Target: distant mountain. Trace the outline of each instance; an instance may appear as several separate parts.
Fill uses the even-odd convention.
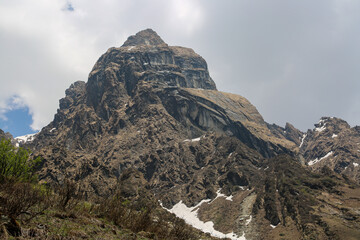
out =
[[[32,133],[34,134],[29,134],[22,136],[15,137],[12,141],[15,146],[18,146],[23,145],[27,143],[29,143],[34,140],[37,134],[38,133]]]
[[[8,132],[4,132],[1,128],[0,130],[0,140],[3,139],[11,139],[14,137]]]
[[[309,130],[303,135],[300,148],[300,153],[304,156],[305,162],[313,170],[318,171],[325,167],[329,168],[337,173],[342,174],[360,183],[360,127],[358,126],[351,128],[347,122],[341,119],[333,117],[323,117],[315,126],[314,130]]]
[[[67,90],[53,121],[41,130],[31,142],[25,144],[44,159],[39,170],[40,177],[45,181],[56,184],[63,183],[65,179],[72,179],[76,181],[89,199],[95,196],[108,197],[116,187],[125,169],[136,169],[135,179],[144,179],[146,187],[158,200],[162,207],[184,219],[191,225],[215,236],[236,239],[355,239],[360,233],[360,205],[359,186],[353,180],[359,180],[357,170],[353,171],[359,162],[359,156],[354,147],[359,135],[358,127],[351,129],[336,119],[323,119],[316,129],[310,130],[305,134],[288,123],[284,128],[266,123],[255,107],[246,99],[237,95],[217,91],[216,86],[209,74],[205,60],[189,48],[168,46],[153,30],[148,29],[131,36],[120,48],[111,48],[101,56],[91,71],[87,82],[75,82]],[[125,195],[129,197],[137,197],[137,192],[127,185]],[[325,162],[336,157],[332,165]],[[348,164],[344,167],[340,167],[343,161]]]
[[[7,137],[6,136],[4,131],[0,129],[0,139]]]

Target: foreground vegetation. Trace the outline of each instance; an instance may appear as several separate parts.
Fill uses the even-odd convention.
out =
[[[190,239],[211,239],[187,225],[184,221],[167,212],[159,206],[146,189],[140,189],[137,195],[132,197],[123,197],[121,190],[121,185],[119,181],[119,188],[115,190],[113,195],[106,199],[95,199],[91,202],[83,200],[82,193],[75,183],[67,180],[60,185],[51,187],[47,184],[39,184],[35,172],[36,166],[40,159],[31,159],[29,151],[22,148],[15,148],[9,141],[1,140],[0,146],[0,239],[7,239],[136,239],[177,239],[181,240]]]

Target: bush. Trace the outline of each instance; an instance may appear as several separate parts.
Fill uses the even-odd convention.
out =
[[[70,209],[74,208],[82,197],[80,192],[81,192],[79,188],[75,182],[67,179],[66,178],[64,182],[62,185],[58,186],[55,188],[58,195],[58,201],[59,207],[63,210],[67,209],[65,208],[70,208]]]
[[[21,147],[17,148],[12,145],[10,140],[1,139],[0,144],[0,183],[7,181],[24,182],[28,182],[36,180],[35,171],[35,166],[40,162],[40,158],[30,159],[30,151],[27,150]]]
[[[48,189],[43,187],[39,185],[35,185],[30,183],[16,182],[17,183],[8,182],[0,184],[0,213],[11,218],[16,218],[22,214],[26,214],[28,217],[30,219],[41,213],[50,206],[50,202],[46,201],[49,197],[51,193]]]

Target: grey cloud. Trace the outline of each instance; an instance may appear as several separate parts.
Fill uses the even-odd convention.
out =
[[[56,109],[59,98],[63,96],[65,88],[72,82],[78,80],[85,80],[97,58],[110,47],[122,45],[128,36],[146,28],[153,28],[169,45],[180,45],[192,48],[207,60],[210,72],[220,90],[236,93],[247,98],[253,103],[268,122],[283,125],[289,121],[302,130],[309,128],[323,115],[338,116],[355,125],[360,123],[360,96],[358,92],[360,71],[358,65],[360,57],[360,29],[358,25],[360,21],[360,2],[356,1],[327,0],[313,1],[308,0],[300,1],[283,0],[267,1],[234,0],[224,1],[207,0],[191,1],[160,0],[148,1],[143,0],[90,2],[83,0],[75,0],[70,2],[75,11],[62,15],[56,14],[55,20],[48,21],[33,21],[40,27],[49,28],[49,34],[59,37],[65,44],[60,44],[43,30],[32,34],[17,25],[19,35],[7,32],[0,26],[0,46],[2,54],[0,58],[1,72],[9,82],[19,82],[15,84],[7,84],[7,88],[1,94],[24,96],[26,104],[32,109],[37,128],[50,121]],[[54,2],[63,7],[64,2],[59,0]],[[19,68],[24,69],[23,74],[15,71]],[[0,99],[0,108],[4,101],[4,95]],[[12,44],[17,44],[20,48],[11,48]],[[29,6],[17,9],[22,12]],[[60,46],[62,51],[53,50]]]

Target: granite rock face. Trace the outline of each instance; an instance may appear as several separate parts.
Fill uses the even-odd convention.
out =
[[[331,198],[324,200],[318,197],[324,192],[335,199],[336,185],[329,184],[320,172],[315,174],[302,165],[312,157],[311,143],[302,139],[303,133],[288,123],[284,128],[266,123],[255,107],[246,99],[240,96],[218,91],[209,74],[205,60],[191,49],[168,46],[151,28],[131,36],[120,48],[111,48],[101,56],[90,73],[87,82],[76,82],[68,89],[52,122],[41,130],[27,146],[44,159],[39,171],[40,179],[55,184],[62,184],[66,178],[75,180],[85,192],[86,197],[100,196],[107,197],[119,184],[123,185],[124,194],[130,197],[135,196],[143,184],[168,210],[181,201],[189,208],[208,198],[208,203],[201,205],[197,214],[202,222],[213,221],[215,229],[224,233],[234,232],[239,236],[245,233],[248,239],[273,239],[279,236],[279,231],[289,232],[294,239],[299,238],[331,239],[335,234],[327,215],[319,210],[322,203],[331,209],[335,201]],[[356,215],[355,206],[360,203],[356,201],[351,206],[344,200],[343,206],[351,216]],[[357,224],[345,219],[341,226]],[[335,171],[337,181],[345,181]],[[338,214],[335,218],[340,221],[342,215]],[[270,224],[278,227],[274,231]]]
[[[344,174],[355,181],[360,182],[360,127],[358,126],[351,128],[347,122],[341,119],[333,117],[322,117],[313,130],[308,130],[303,136],[300,148],[300,153],[304,156],[305,162],[313,170],[319,171],[325,166],[339,174]]]
[[[111,48],[103,55],[99,59],[90,73],[88,82],[86,86],[87,94],[87,104],[93,107],[100,116],[106,120],[108,120],[111,111],[118,108],[127,102],[127,97],[134,95],[136,86],[140,82],[161,83],[168,86],[197,88],[208,89],[216,89],[215,83],[210,77],[205,60],[191,49],[180,47],[172,47],[167,45],[163,41],[153,30],[147,29],[132,36],[119,48]]]

